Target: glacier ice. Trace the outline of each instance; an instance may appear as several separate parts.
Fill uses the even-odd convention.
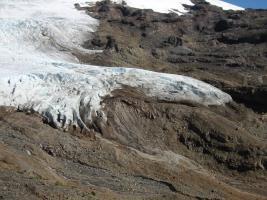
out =
[[[71,125],[83,127],[92,120],[92,117],[102,115],[103,106],[101,102],[104,96],[112,95],[112,91],[127,86],[139,89],[149,96],[161,100],[174,102],[185,101],[191,101],[206,105],[222,105],[232,100],[229,95],[210,85],[192,78],[177,75],[158,73],[139,69],[118,67],[112,68],[79,64],[72,52],[92,53],[80,47],[84,40],[97,28],[98,22],[81,11],[77,11],[74,7],[75,0],[1,0],[0,7],[0,105],[16,107],[23,110],[33,110],[43,115],[52,124],[59,128],[66,129]]]
[[[53,63],[54,67],[48,65],[48,69],[54,69],[46,72],[34,72],[12,76],[1,77],[0,81],[2,88],[0,91],[0,104],[7,106],[15,106],[21,109],[31,109],[40,113],[51,121],[55,126],[66,129],[71,124],[89,123],[93,116],[97,116],[97,112],[102,110],[101,102],[102,98],[111,94],[114,90],[119,89],[126,85],[135,88],[139,89],[149,96],[161,100],[174,102],[185,101],[190,101],[200,103],[206,105],[222,105],[232,100],[231,97],[218,89],[195,79],[183,76],[159,73],[131,68],[111,68],[86,65],[82,66],[68,63]],[[79,113],[82,109],[83,116]]]

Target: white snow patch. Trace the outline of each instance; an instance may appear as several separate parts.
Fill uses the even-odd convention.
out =
[[[81,11],[77,11],[74,7],[75,0],[1,0],[0,7],[0,106],[13,106],[23,110],[33,110],[41,114],[57,127],[67,129],[72,124],[82,127],[91,121],[94,116],[103,117],[101,101],[104,96],[111,95],[112,91],[119,89],[126,85],[143,91],[148,96],[167,101],[180,101],[187,100],[207,105],[222,105],[232,100],[229,95],[205,83],[188,77],[152,72],[138,69],[120,68],[112,68],[75,64],[76,60],[71,53],[75,51],[86,51],[80,46],[97,27],[98,22]]]
[[[223,8],[225,10],[244,10],[244,8],[228,3],[220,0],[204,0],[206,1],[213,5]]]
[[[174,12],[178,14],[184,14],[188,12],[184,6],[182,5],[184,4],[193,6],[194,4],[190,1],[192,0],[164,0],[166,1],[158,0],[125,0],[128,6],[137,8],[146,9],[151,9],[155,11],[155,12],[164,13]],[[114,0],[114,2],[119,3],[123,2],[120,0]]]
[[[89,34],[97,29],[98,21],[88,16],[82,11],[79,12],[75,9],[74,4],[77,0],[0,0],[0,62],[2,63],[6,62],[9,63],[17,61],[19,62],[23,61],[42,60],[44,61],[59,60],[75,61],[75,57],[70,53],[78,51],[87,51],[81,47],[82,43],[91,35]]]

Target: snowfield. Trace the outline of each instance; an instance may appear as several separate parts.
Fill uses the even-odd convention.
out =
[[[223,8],[225,10],[244,10],[244,8],[228,3],[220,0],[204,0],[207,2],[213,5]]]
[[[124,1],[127,5],[128,6],[143,9],[151,9],[155,11],[156,12],[162,13],[166,13],[173,12],[182,15],[188,12],[188,11],[184,6],[184,5],[188,5],[193,6],[194,4],[190,1],[192,0],[164,0],[166,1],[158,0],[111,0],[114,2],[120,4]],[[207,0],[205,1],[213,5],[220,7],[225,10],[244,10],[244,8],[235,5],[219,0]],[[97,0],[90,0],[89,2],[93,3],[99,1]]]
[[[210,85],[192,78],[176,75],[159,73],[137,69],[121,68],[113,68],[84,65],[79,64],[72,52],[93,53],[82,48],[81,45],[97,27],[98,22],[81,11],[76,10],[74,6],[75,0],[1,0],[0,7],[0,106],[13,106],[23,110],[33,110],[43,115],[47,120],[58,128],[67,129],[71,125],[83,127],[95,117],[105,118],[102,112],[101,100],[108,95],[112,95],[112,91],[127,86],[136,88],[151,97],[167,101],[191,101],[206,105],[224,105],[232,100],[229,95]],[[137,3],[138,1],[128,1]]]
[[[128,6],[137,8],[146,9],[151,9],[157,12],[163,13],[174,12],[181,15],[186,13],[189,11],[182,5],[195,5],[190,1],[192,0],[164,0],[166,1],[158,0],[124,0]],[[223,8],[225,10],[243,10],[243,8],[224,2],[220,0],[205,0],[208,2],[213,5]],[[113,2],[120,3],[123,1],[121,0],[112,0]]]

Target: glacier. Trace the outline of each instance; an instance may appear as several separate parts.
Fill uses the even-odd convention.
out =
[[[83,11],[76,10],[73,4],[78,2],[71,0],[1,0],[0,7],[0,105],[15,107],[21,110],[31,110],[40,113],[51,124],[58,128],[66,130],[72,125],[85,128],[87,124],[91,122],[94,117],[101,117],[105,120],[103,109],[105,105],[101,103],[105,96],[112,96],[112,92],[125,86],[136,88],[148,96],[161,100],[173,102],[190,101],[205,105],[223,105],[233,100],[229,95],[210,85],[192,78],[178,75],[160,73],[132,68],[119,67],[115,68],[103,67],[80,64],[75,56],[75,52],[90,54],[95,52],[82,48],[83,41],[87,40],[93,32],[97,29],[98,21],[90,17]]]

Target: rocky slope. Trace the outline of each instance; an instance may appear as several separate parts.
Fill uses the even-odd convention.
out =
[[[87,55],[75,53],[81,62],[106,66],[119,66],[136,67],[161,72],[189,75],[207,82],[229,93],[235,101],[224,105],[205,105],[190,101],[173,102],[147,95],[143,90],[127,86],[116,90],[103,98],[101,104],[105,118],[101,115],[95,116],[92,122],[87,124],[89,130],[85,131],[73,127],[66,132],[55,129],[44,123],[44,119],[34,112],[23,113],[8,107],[0,107],[0,199],[250,199],[266,199],[267,175],[267,154],[266,150],[267,130],[266,84],[267,76],[267,47],[266,43],[267,23],[267,10],[226,11],[199,0],[195,0],[187,15],[165,14],[157,13],[150,10],[142,10],[105,2],[99,3],[92,7],[80,8],[88,10],[88,14],[100,20],[100,24],[93,38],[84,43],[84,47],[104,51],[100,54]]]
[[[112,6],[102,3],[95,7],[88,10],[93,11],[92,15],[101,20],[101,25],[95,35],[95,38],[85,43],[85,47],[105,50],[104,54],[81,58],[82,61],[98,64],[98,65],[139,67],[156,71],[187,75],[195,77],[210,83],[226,91],[232,95],[237,102],[245,104],[249,107],[253,108],[260,112],[266,111],[266,102],[262,97],[266,96],[266,87],[267,73],[266,64],[267,60],[266,53],[266,35],[267,31],[266,20],[266,10],[228,11],[224,11],[218,7],[212,6],[205,2],[195,0],[196,5],[189,7],[190,11],[187,15],[179,16],[172,14],[162,14],[156,13],[150,10],[139,10],[118,5]]]

